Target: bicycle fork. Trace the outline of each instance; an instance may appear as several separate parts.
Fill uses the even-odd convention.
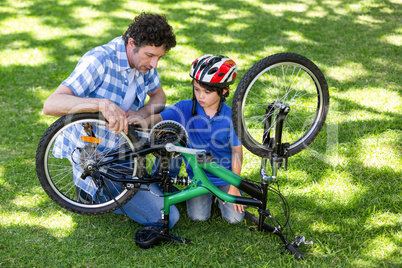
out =
[[[282,144],[282,134],[284,121],[290,110],[289,106],[282,103],[274,102],[267,107],[266,112],[264,126],[263,143],[265,146],[273,148],[273,153],[270,158],[270,162],[272,170],[271,176],[268,176],[265,170],[268,159],[264,158],[261,161],[261,168],[260,172],[261,180],[261,186],[263,194],[261,207],[259,210],[258,231],[262,231],[265,230],[279,236],[282,241],[285,245],[285,248],[295,255],[296,259],[303,259],[303,255],[296,248],[304,241],[304,237],[298,237],[296,242],[289,243],[282,232],[280,226],[272,226],[265,223],[264,222],[267,217],[271,218],[272,216],[267,208],[267,199],[268,187],[271,183],[276,182],[278,170],[282,167],[283,162],[285,159],[285,164],[283,168],[287,170],[287,152],[288,144]],[[270,138],[270,132],[273,113],[278,110],[275,123],[275,134],[274,138]]]
[[[262,231],[263,229],[265,218],[271,216],[267,209],[267,196],[268,188],[269,184],[276,181],[277,177],[277,173],[283,161],[283,156],[282,143],[281,141],[282,137],[283,123],[286,117],[290,110],[289,106],[277,102],[269,104],[266,110],[264,125],[263,142],[265,146],[273,148],[273,153],[270,159],[272,170],[271,176],[268,176],[265,170],[267,163],[268,159],[264,158],[261,161],[261,168],[260,172],[261,180],[261,185],[263,194],[262,201],[263,202],[260,210],[260,214],[258,227],[258,231]],[[275,134],[274,138],[270,138],[270,133],[272,121],[272,117],[276,110],[279,110],[275,122]],[[276,233],[280,232],[277,227],[270,226],[269,231]],[[284,240],[283,236],[280,235],[282,240]]]

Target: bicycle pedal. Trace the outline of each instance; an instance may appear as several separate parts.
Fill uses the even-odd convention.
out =
[[[125,185],[122,184],[122,189],[134,190],[141,191],[149,191],[149,189],[140,188],[141,186],[141,184],[137,183],[128,183]]]
[[[163,243],[176,242],[180,243],[181,244],[187,243],[191,243],[191,240],[184,238],[177,237],[173,235],[169,234],[166,234],[163,228],[164,227],[148,226],[137,231],[135,238],[136,244],[140,247],[144,249],[148,249]]]

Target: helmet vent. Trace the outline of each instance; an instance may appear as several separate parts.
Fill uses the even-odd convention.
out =
[[[208,71],[208,74],[213,74],[217,72],[218,70],[218,68],[216,67],[212,68]]]

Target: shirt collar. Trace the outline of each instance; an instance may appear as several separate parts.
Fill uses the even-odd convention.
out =
[[[117,37],[116,44],[117,61],[118,63],[117,70],[120,71],[124,71],[130,69],[131,69],[128,61],[125,43],[123,37]]]

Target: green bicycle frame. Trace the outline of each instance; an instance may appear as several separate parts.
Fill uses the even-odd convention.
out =
[[[186,159],[192,168],[193,169],[194,177],[190,185],[187,189],[171,194],[165,194],[164,201],[164,207],[162,211],[163,215],[169,215],[170,207],[171,206],[182,202],[208,193],[212,193],[219,198],[226,202],[253,206],[262,208],[263,204],[262,200],[263,194],[262,190],[253,184],[246,181],[238,175],[214,162],[202,163],[198,162],[195,154],[192,154],[180,152]],[[223,192],[213,185],[206,175],[204,171],[205,170],[224,180],[230,184],[247,193],[254,198],[250,198],[231,195]]]

